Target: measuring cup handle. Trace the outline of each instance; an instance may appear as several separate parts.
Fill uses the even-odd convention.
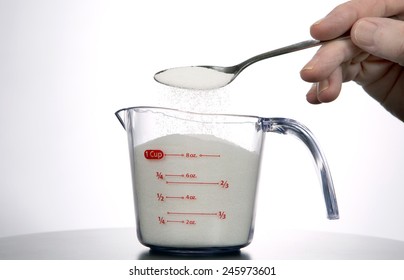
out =
[[[318,174],[321,181],[328,217],[329,220],[339,219],[339,214],[337,202],[332,179],[326,159],[313,135],[309,129],[302,124],[292,119],[280,118],[262,118],[260,121],[263,131],[268,132],[273,132],[281,134],[290,134],[295,136],[305,143],[313,156],[316,164]]]

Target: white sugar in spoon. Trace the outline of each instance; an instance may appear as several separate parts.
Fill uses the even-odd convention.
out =
[[[179,88],[201,90],[208,90],[220,88],[225,86],[232,82],[245,68],[256,62],[269,58],[309,48],[321,45],[332,41],[348,39],[351,37],[344,35],[328,41],[310,40],[304,41],[263,53],[248,59],[236,65],[227,67],[217,66],[192,66],[171,68],[159,72],[155,74],[154,79],[158,82],[170,86]]]

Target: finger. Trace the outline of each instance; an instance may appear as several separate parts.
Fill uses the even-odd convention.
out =
[[[402,14],[404,13],[404,1],[400,0],[353,0],[342,4],[333,9],[326,17],[312,25],[310,32],[313,37],[320,40],[330,40],[343,34],[349,30],[355,22],[361,18],[368,17],[389,17]]]
[[[328,43],[322,46],[313,57],[303,68],[300,72],[300,75],[302,79],[308,82],[317,82],[325,80],[345,62],[352,60],[356,56],[361,53],[361,50],[353,44],[351,40],[340,40]]]
[[[313,84],[313,85],[306,95],[306,99],[309,103],[313,104],[317,104],[330,102],[335,100],[339,95],[341,90],[342,84],[342,70],[343,69],[339,68],[333,72],[328,79]]]
[[[317,87],[318,87],[317,83],[314,83],[308,92],[306,96],[306,99],[309,103],[314,104],[319,104],[322,103],[318,100],[317,95]]]
[[[352,41],[360,48],[375,56],[404,65],[404,22],[396,20],[383,18],[364,18],[355,23],[352,29]]]
[[[338,67],[328,78],[328,79],[321,81],[316,85],[318,85],[317,90],[317,99],[322,103],[326,103],[334,101],[339,95],[342,87],[342,71],[341,67]]]

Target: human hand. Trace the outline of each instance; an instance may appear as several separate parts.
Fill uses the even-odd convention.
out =
[[[404,19],[404,0],[353,0],[338,6],[324,18],[311,26],[311,35],[318,40],[329,40],[337,37],[350,30],[351,40],[338,40],[324,44],[302,70],[300,74],[303,80],[314,83],[313,87],[309,91],[306,97],[309,103],[316,104],[333,101],[338,97],[343,82],[354,81],[361,85],[366,92],[375,99],[386,109],[403,122],[404,120],[404,22],[399,19]]]

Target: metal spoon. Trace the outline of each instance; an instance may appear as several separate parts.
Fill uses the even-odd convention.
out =
[[[170,86],[179,88],[201,90],[208,90],[215,89],[226,86],[230,83],[247,67],[256,62],[269,58],[285,54],[318,46],[332,41],[339,40],[349,39],[351,36],[344,35],[328,41],[311,40],[307,40],[257,55],[244,61],[236,65],[227,67],[217,66],[192,66],[172,68],[157,72],[153,78],[158,82]]]

